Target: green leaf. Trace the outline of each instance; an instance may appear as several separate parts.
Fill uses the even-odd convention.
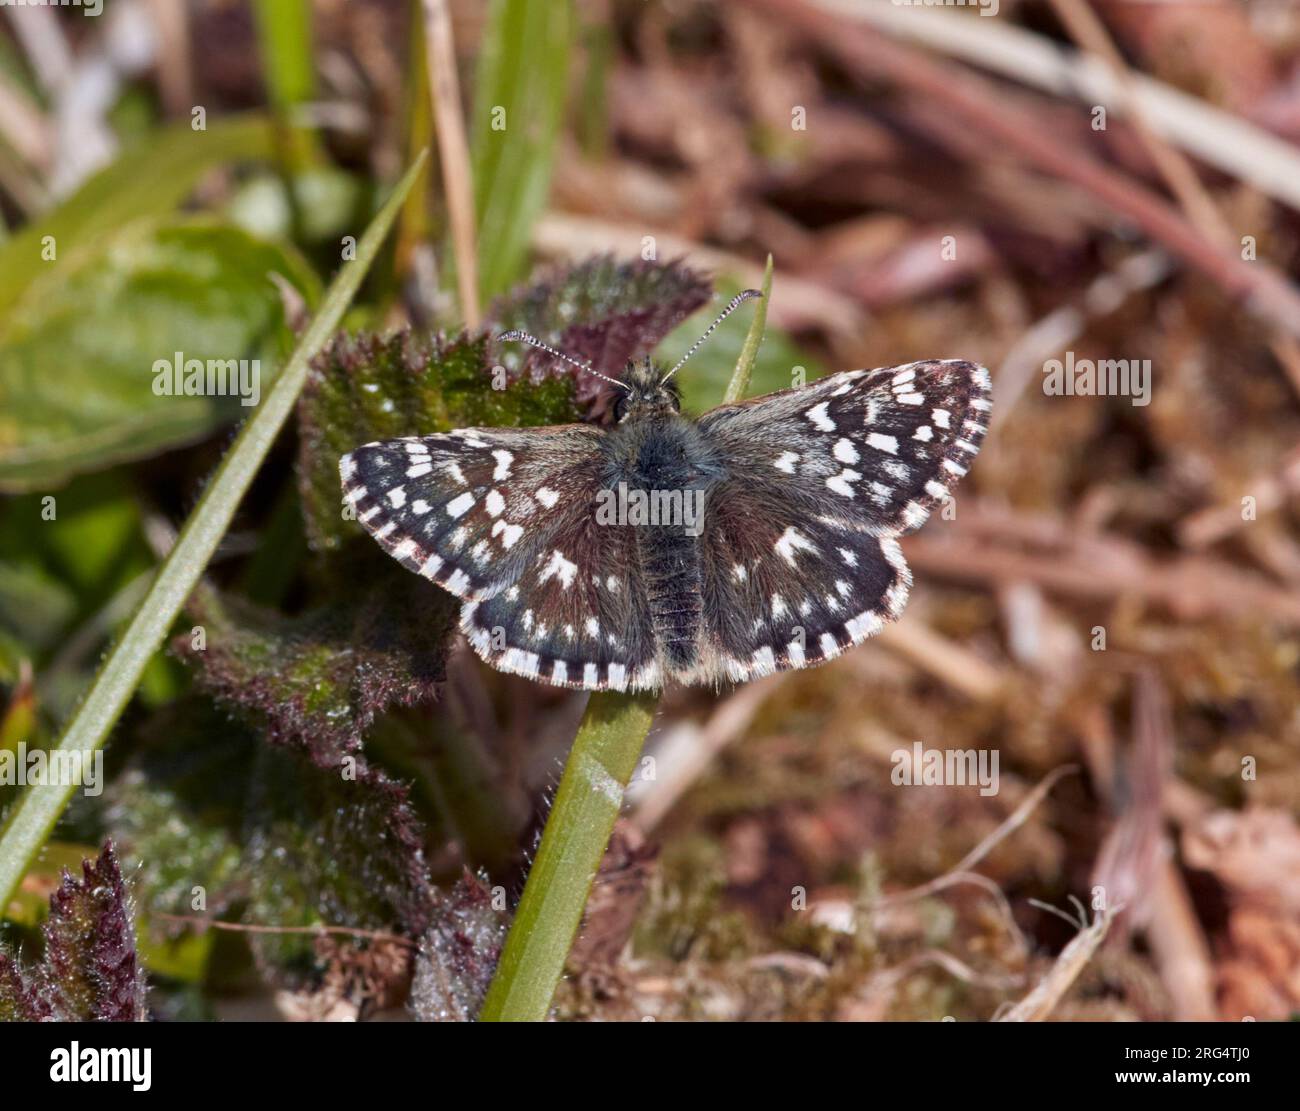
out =
[[[196,131],[186,122],[143,137],[110,165],[93,176],[54,211],[27,225],[0,248],[0,313],[4,312],[33,280],[47,273],[52,264],[43,258],[43,246],[51,240],[61,261],[92,238],[144,217],[158,217],[181,205],[209,169],[232,161],[269,161],[274,153],[273,130],[267,117],[255,113],[212,122],[205,130]]]
[[[345,780],[335,772],[320,771],[294,754],[262,745],[250,785],[245,864],[253,881],[246,916],[249,922],[296,926],[321,924],[359,929],[397,929],[410,936],[419,936],[429,927],[433,897],[421,853],[420,832],[401,788],[383,779]],[[254,938],[254,948],[263,963],[310,972],[317,968],[317,953],[312,937],[288,936]]]
[[[398,930],[416,938],[428,930],[435,901],[422,854],[422,834],[401,788],[375,773],[352,780],[317,768],[296,753],[264,743],[246,723],[229,719],[204,698],[191,696],[165,711],[146,729],[124,773],[109,787],[106,819],[134,879],[143,914],[162,926],[162,914],[245,922],[253,926],[290,927],[325,925],[374,930]],[[248,935],[264,971],[276,982],[300,982],[318,968],[312,934]],[[205,906],[194,909],[194,888],[203,889]]]
[[[31,655],[52,647],[77,612],[77,598],[64,579],[33,563],[11,563],[0,560],[0,635],[10,640],[15,649]]]
[[[698,415],[717,405],[724,395],[744,349],[752,318],[744,312],[736,312],[723,322],[706,344],[675,376],[682,392],[683,410]],[[825,367],[798,348],[789,335],[768,327],[755,359],[746,395],[752,397],[789,388],[796,383],[800,367],[805,383],[822,376]],[[659,357],[667,366],[674,364],[712,321],[718,310],[715,304],[685,320],[660,346]],[[720,283],[718,300],[723,303],[742,288],[730,281]]]
[[[520,277],[529,249],[533,225],[545,207],[549,193],[554,151],[567,97],[571,48],[576,26],[570,0],[537,3],[532,0],[493,0],[484,32],[477,71],[471,141],[478,235],[480,288],[484,301],[502,292]]]
[[[432,699],[436,683],[444,679],[444,646],[453,629],[456,607],[450,595],[424,580],[403,571],[377,549],[358,548],[355,565],[337,577],[352,586],[341,588],[334,599],[299,617],[287,618],[204,587],[196,592],[187,608],[204,629],[205,644],[196,650],[192,634],[178,636],[175,647],[196,667],[199,684],[221,701],[266,717],[272,739],[301,746],[320,767],[338,769],[347,755],[359,760],[362,737],[380,711],[393,704],[407,704]]]
[[[248,878],[243,866],[242,843],[250,769],[257,752],[257,739],[250,729],[216,709],[208,699],[188,695],[160,711],[141,729],[135,750],[123,770],[107,787],[105,821],[134,881],[146,916],[160,912],[178,915],[194,915],[195,888],[202,889],[206,915],[219,919],[247,896]]]
[[[263,403],[241,429],[121,637],[102,664],[91,687],[56,744],[54,752],[97,752],[130,700],[149,663],[226,532],[240,502],[296,403],[311,361],[334,333],[373,261],[425,160],[422,155],[408,170],[359,241],[356,261],[345,263],[327,290],[321,305]],[[50,785],[27,789],[10,813],[0,837],[0,908],[5,906],[70,800],[75,784]]]
[[[291,250],[254,239],[243,231],[214,223],[137,224],[102,240],[32,283],[0,325],[0,488],[46,489],[75,473],[146,456],[202,436],[250,411],[243,402],[269,390],[277,362],[290,341],[281,296],[271,274],[280,274],[314,302],[317,288],[313,275]],[[178,358],[185,369],[191,360],[246,360],[252,374],[236,383],[232,364],[224,390],[243,389],[244,396],[172,396],[177,385],[189,391],[192,380],[158,373],[155,363],[173,364]],[[207,391],[212,387],[197,377],[192,384]]]

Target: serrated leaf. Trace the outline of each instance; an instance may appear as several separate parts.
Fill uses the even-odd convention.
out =
[[[246,912],[248,921],[293,926],[325,925],[365,930],[396,930],[409,936],[419,936],[428,928],[434,890],[427,877],[422,846],[422,829],[408,804],[405,789],[376,774],[355,781],[319,770],[295,754],[262,745],[251,786],[245,847],[246,866],[254,880]],[[261,962],[285,972],[309,974],[318,968],[317,951],[310,935],[265,935],[253,938],[253,947]],[[370,943],[359,937],[354,944],[363,948]]]
[[[107,787],[105,821],[123,858],[132,872],[146,917],[157,912],[178,915],[195,914],[195,893],[201,891],[205,915],[219,918],[248,895],[249,877],[244,867],[242,843],[250,770],[257,753],[258,740],[250,728],[217,709],[209,700],[191,696],[170,705],[151,720],[124,771]]]
[[[612,255],[600,255],[568,268],[556,268],[526,287],[519,288],[493,306],[491,316],[499,329],[523,329],[567,354],[589,361],[594,369],[610,376],[620,376],[628,359],[653,351],[678,323],[710,300],[710,282],[679,262],[616,261]],[[498,345],[496,355],[507,368],[536,379],[544,368],[552,371],[557,363],[543,351],[518,345]],[[577,400],[586,406],[604,391],[599,378],[579,375]]]
[[[467,872],[449,892],[438,892],[432,911],[433,921],[421,941],[411,988],[410,1009],[419,1021],[471,1021],[477,1015],[498,962],[509,926],[509,915],[493,908],[491,891],[485,879]]]
[[[195,666],[198,684],[219,700],[264,717],[271,739],[303,748],[318,766],[338,770],[345,757],[359,758],[362,736],[379,712],[391,704],[413,704],[433,697],[436,684],[443,679],[445,643],[453,627],[454,599],[425,580],[405,573],[389,577],[384,554],[359,548],[348,554],[352,569],[339,577],[353,585],[330,601],[298,617],[287,618],[205,587],[195,592],[188,609],[203,628],[204,646],[196,650],[194,634],[181,634],[173,644]]]
[[[160,912],[201,918],[237,918],[252,926],[293,927],[324,925],[399,932],[417,938],[429,927],[432,896],[423,854],[423,832],[408,803],[406,791],[372,767],[352,779],[316,767],[299,753],[265,743],[248,724],[223,714],[209,700],[195,696],[178,703],[150,726],[123,774],[110,786],[106,819],[134,875],[145,916]],[[319,969],[314,934],[247,935],[264,971],[274,982],[302,985]],[[196,887],[204,896],[201,910],[192,905]]]
[[[182,356],[183,360],[259,360],[258,394],[266,393],[290,340],[281,295],[271,275],[280,274],[313,302],[318,283],[293,250],[261,241],[234,227],[204,222],[161,224],[142,221],[97,241],[66,263],[41,274],[0,322],[0,488],[46,489],[75,473],[147,456],[199,437],[252,411],[235,396],[171,396],[161,392],[174,384],[155,375],[155,362]]]
[[[146,1018],[144,976],[136,955],[133,919],[115,851],[109,841],[96,860],[84,860],[80,880],[65,870],[60,886],[50,898],[50,913],[42,930],[45,948],[41,963],[29,973],[20,968],[11,954],[0,953],[0,1017],[72,1021],[142,1021]]]

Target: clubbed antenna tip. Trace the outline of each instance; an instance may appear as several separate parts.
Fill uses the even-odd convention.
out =
[[[710,326],[688,350],[675,366],[665,375],[660,384],[666,383],[709,337],[728,316],[743,303],[749,300],[762,297],[762,291],[755,289],[747,289],[736,295],[728,304]]]

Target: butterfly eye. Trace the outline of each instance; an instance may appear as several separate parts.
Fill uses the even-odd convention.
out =
[[[614,416],[616,422],[621,422],[626,413],[631,396],[628,392],[622,391],[615,397],[614,404]]]

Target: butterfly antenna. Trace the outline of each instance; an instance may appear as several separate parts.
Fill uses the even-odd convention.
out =
[[[674,367],[665,375],[660,384],[666,383],[708,338],[729,315],[743,303],[754,298],[763,296],[760,290],[748,289],[736,295],[709,327],[689,349]]]
[[[551,355],[616,386],[631,391],[627,384],[597,371],[587,363],[568,355],[541,341],[530,333],[519,330],[510,330],[497,336],[497,341],[520,341],[547,352]]]

